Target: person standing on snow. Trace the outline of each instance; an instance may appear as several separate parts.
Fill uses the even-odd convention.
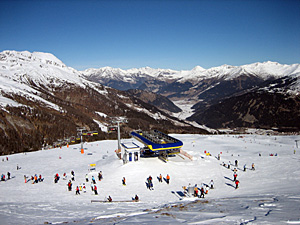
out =
[[[36,173],[34,176],[34,183],[38,183],[38,178]]]
[[[252,170],[255,170],[255,166],[253,162],[252,165]]]
[[[200,191],[201,193],[199,198],[202,198],[200,197],[204,198],[204,192],[205,192],[203,187],[201,187]]]
[[[101,181],[103,177],[102,175],[102,171],[101,170],[98,174],[98,180]]]
[[[169,184],[170,177],[169,174],[167,174],[166,179],[167,184]]]
[[[239,182],[237,179],[235,182],[236,187],[234,188],[237,189],[238,188]]]
[[[139,201],[139,199],[138,195],[135,195],[135,196],[134,200],[137,201]]]
[[[68,185],[68,190],[71,191],[72,191],[72,184],[71,180],[69,180]]]
[[[76,190],[76,195],[80,195],[79,188],[77,185]]]
[[[73,170],[71,172],[71,180],[74,181],[75,181],[75,174]]]
[[[97,188],[96,184],[95,186],[94,184],[94,191],[95,195],[98,195]]]
[[[122,182],[123,185],[126,186],[126,181],[125,177],[123,177]]]
[[[87,173],[85,179],[86,177],[86,182],[88,182],[89,181],[88,176],[88,174]]]
[[[94,176],[92,176],[92,180],[93,184],[97,184],[96,183]]]
[[[152,176],[149,176],[147,179],[147,187],[150,191],[151,190],[153,189]]]
[[[233,177],[234,175],[234,181],[236,181],[237,175],[237,173],[234,173]]]
[[[160,173],[159,178],[159,182],[162,182],[162,175]]]
[[[198,195],[198,189],[197,184],[195,184],[194,191],[194,197],[197,197]]]
[[[92,182],[91,183],[91,187],[92,193],[94,190],[94,186]]]
[[[59,179],[59,177],[58,173],[57,173],[54,178],[54,182],[57,183]]]
[[[210,188],[213,189],[214,189],[214,183],[212,179],[210,182]]]

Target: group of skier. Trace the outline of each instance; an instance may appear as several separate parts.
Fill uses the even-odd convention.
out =
[[[31,181],[32,184],[39,183],[39,182],[43,182],[44,180],[44,179],[40,173],[39,177],[36,173],[35,175],[30,177],[30,179],[28,176],[24,175],[24,182],[27,183]]]
[[[200,189],[196,183],[193,187],[190,183],[188,186],[189,187],[183,186],[184,194],[186,196],[192,196],[200,198],[204,198],[206,193],[207,195],[209,189],[214,189],[214,182],[212,179],[210,182],[210,186],[206,184],[202,183]],[[192,192],[193,189],[193,194]]]
[[[153,190],[153,179],[151,175],[147,178],[147,187],[149,190]],[[157,178],[160,183],[164,182],[163,181],[163,177],[161,173]],[[170,182],[170,176],[171,175],[167,174],[165,180],[168,185]]]
[[[2,174],[1,177],[1,181],[6,181],[6,178],[4,174]],[[11,176],[10,178],[10,172],[7,172],[7,180],[10,180]]]
[[[197,186],[197,183],[194,188],[194,197],[204,198],[204,194],[205,190],[204,192],[204,187],[201,187],[200,190],[200,195],[198,195],[199,190]]]
[[[96,180],[94,176],[92,176],[90,184],[91,188],[91,191],[94,192],[95,195],[98,195],[98,189],[96,185]],[[86,193],[86,186],[84,182],[82,185],[76,186],[75,193],[76,195],[80,195],[80,192]],[[72,169],[71,174],[71,178],[67,184],[69,192],[70,191],[72,191],[72,181],[75,181],[75,173]],[[98,178],[100,182],[103,179],[102,172],[101,170],[98,174]],[[86,174],[85,179],[86,183],[90,181],[89,176],[90,175]]]

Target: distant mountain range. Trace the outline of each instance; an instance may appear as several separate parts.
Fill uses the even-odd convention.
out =
[[[117,134],[108,132],[110,127],[114,126],[113,121],[126,118],[127,122],[122,125],[122,136],[126,137],[132,129],[157,129],[167,132],[207,133],[202,127],[216,128],[225,128],[248,127],[271,129],[286,131],[299,131],[300,127],[300,64],[284,65],[273,62],[257,63],[241,66],[223,66],[207,69],[198,66],[189,71],[179,71],[163,69],[153,69],[148,67],[128,70],[116,69],[108,67],[79,71],[67,66],[53,55],[48,53],[30,52],[5,51],[0,53],[0,149],[2,153],[27,151],[39,149],[43,145],[60,144],[77,136],[77,127],[84,127],[88,130],[94,130],[98,132],[97,136],[89,137],[90,140],[108,138],[115,138]]]
[[[135,89],[156,93],[167,97],[175,103],[178,102],[192,103],[193,112],[185,118],[190,121],[194,121],[202,125],[215,128],[255,127],[258,128],[277,128],[281,130],[299,130],[300,126],[299,98],[300,86],[300,64],[284,65],[274,62],[265,62],[239,66],[233,66],[225,65],[208,69],[198,66],[189,71],[181,71],[145,68],[124,70],[107,67],[98,69],[89,69],[81,72],[88,79],[120,90]]]

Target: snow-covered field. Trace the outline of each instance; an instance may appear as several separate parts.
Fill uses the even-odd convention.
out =
[[[137,162],[130,162],[124,165],[122,161],[118,159],[115,153],[117,141],[102,141],[84,144],[85,153],[81,154],[79,145],[22,154],[8,155],[8,162],[5,155],[0,157],[0,174],[6,174],[10,171],[12,179],[0,182],[0,224],[42,224],[46,223],[91,224],[245,224],[300,224],[300,148],[297,149],[295,140],[299,140],[300,136],[261,136],[247,135],[243,136],[223,135],[214,136],[204,135],[172,135],[185,143],[182,149],[193,156],[193,161],[179,156],[170,159],[165,163],[156,158],[142,158]],[[208,184],[213,178],[215,189],[209,190],[204,199],[183,197],[178,196],[183,190],[182,186]],[[91,192],[90,183],[85,182],[85,176],[88,172],[90,181],[93,175],[96,179],[99,171],[103,173],[103,180],[97,182],[99,196]],[[233,174],[234,165],[229,170],[221,165],[222,162],[234,164],[234,160],[238,160],[238,178],[240,185],[239,189],[234,189]],[[30,176],[35,174],[44,176],[44,182],[33,184],[24,182],[24,175]],[[91,200],[103,200],[109,195],[116,201],[130,200],[127,202],[113,202],[109,203],[91,202]],[[67,189],[67,183],[71,176],[72,169],[75,173],[75,179],[71,193]],[[84,183],[87,188],[86,192],[75,196],[75,187]],[[171,177],[169,186],[166,182],[159,183],[157,179],[160,173],[165,177],[168,173]],[[146,189],[146,180],[149,175],[153,176],[154,190]],[[58,183],[54,183],[54,176],[57,172],[61,177]],[[137,194],[140,198],[140,202],[129,202]],[[90,164],[96,164],[96,171],[89,172]],[[121,180],[125,176],[127,185],[123,186]],[[67,173],[67,180],[62,180],[63,172]],[[255,172],[249,169],[255,162]],[[204,151],[210,152],[212,156],[205,156]],[[242,171],[245,163],[248,168],[246,172]],[[215,157],[222,152],[220,161]],[[278,156],[268,156],[272,153]],[[17,171],[17,165],[22,168]]]

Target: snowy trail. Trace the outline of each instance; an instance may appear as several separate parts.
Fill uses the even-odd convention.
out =
[[[260,223],[277,224],[298,223],[300,219],[300,150],[294,154],[295,142],[300,136],[264,136],[246,135],[242,136],[226,135],[180,135],[174,134],[173,136],[183,141],[183,150],[193,156],[193,162],[184,157],[172,158],[166,163],[154,158],[142,158],[137,162],[133,162],[123,165],[122,161],[117,159],[114,151],[117,145],[116,141],[108,140],[84,144],[85,154],[81,154],[78,145],[23,154],[10,155],[7,162],[5,155],[0,158],[0,173],[5,175],[9,171],[14,178],[5,182],[0,182],[0,224],[42,224],[46,222],[52,223],[89,224],[111,224],[115,223],[126,224],[179,224],[183,223],[194,224],[243,224]],[[209,190],[204,199],[181,197],[173,193],[184,191],[182,186],[208,184],[213,178],[215,189]],[[97,174],[101,170],[103,174],[103,181],[97,181],[98,196],[93,194],[90,187],[90,181],[85,183],[85,176],[88,172],[89,180],[94,176],[97,180]],[[222,166],[222,162],[234,164],[234,160],[238,160],[238,177],[241,186],[236,190],[233,181],[233,166],[229,169]],[[137,193],[140,198],[140,202],[91,203],[91,200],[104,200],[109,195],[116,201],[130,201]],[[44,176],[44,182],[36,184],[24,183],[24,175],[30,176],[35,174]],[[72,169],[75,173],[75,179],[71,193],[67,189],[67,183],[71,176]],[[160,183],[157,178],[159,174],[172,176],[169,185],[165,182]],[[87,191],[75,196],[75,186],[86,184]],[[153,178],[154,190],[146,189],[146,179],[150,174]],[[54,184],[54,176],[57,172],[62,178],[63,172],[67,172],[67,180],[60,179],[58,183]],[[245,163],[249,169],[253,162],[256,166],[256,171],[242,171]],[[96,171],[89,172],[89,164],[96,164]],[[127,185],[123,186],[121,180],[125,176]],[[218,154],[222,155],[220,161],[215,158]],[[212,156],[207,156],[203,151],[210,152]],[[21,167],[20,171],[16,169],[17,165]],[[272,153],[279,156],[268,156]]]

